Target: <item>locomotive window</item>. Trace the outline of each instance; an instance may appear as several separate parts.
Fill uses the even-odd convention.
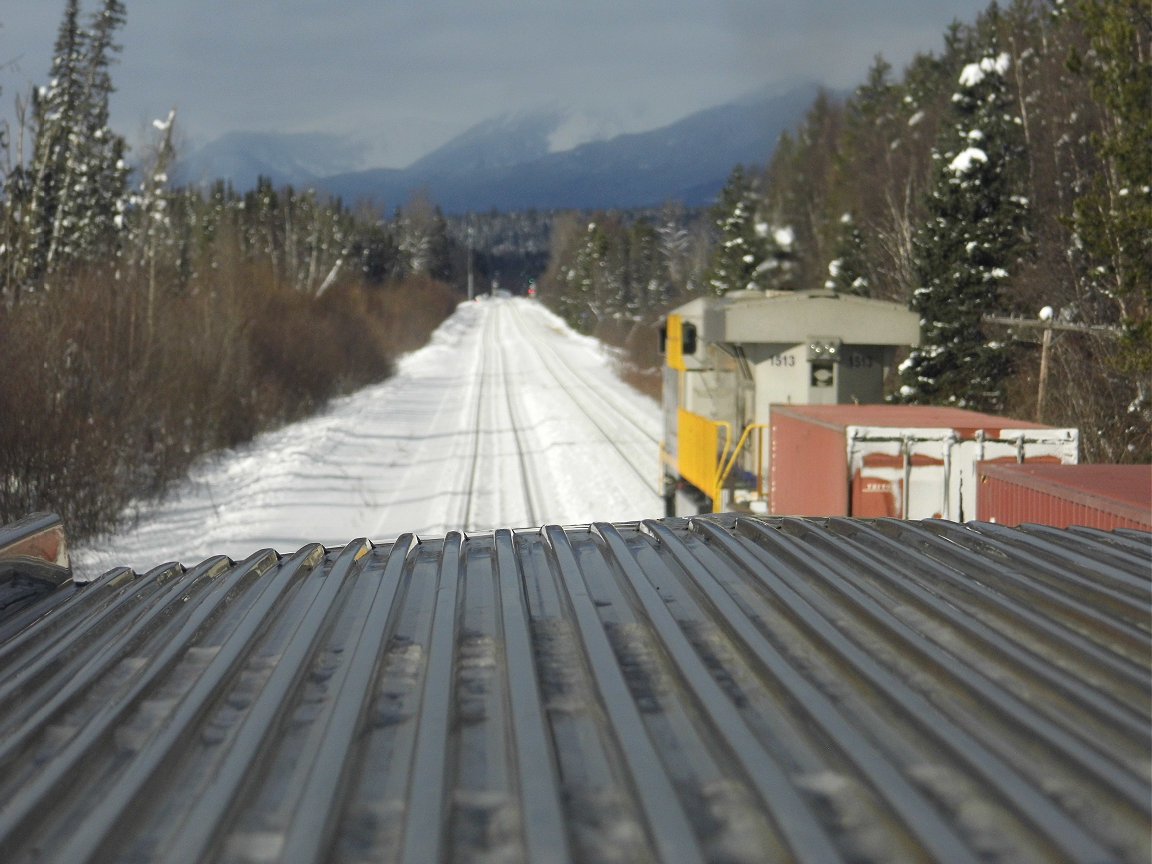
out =
[[[695,354],[697,346],[697,331],[695,325],[685,322],[682,328],[682,348],[683,354]]]
[[[667,339],[667,325],[663,325],[659,327],[658,336],[658,352],[662,355],[666,353]]]

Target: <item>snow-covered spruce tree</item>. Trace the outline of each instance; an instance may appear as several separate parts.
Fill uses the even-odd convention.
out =
[[[574,221],[563,225],[557,234],[563,246],[554,248],[553,254],[558,263],[558,271],[554,280],[557,288],[553,303],[556,310],[570,326],[588,334],[593,331],[602,314],[599,303],[601,276],[607,256],[607,240],[603,227],[596,221],[589,222],[578,228]]]
[[[659,310],[671,293],[668,272],[661,246],[661,237],[656,227],[647,219],[640,219],[629,229],[627,247],[628,264],[627,268],[632,298],[632,302],[627,311],[635,320],[647,316],[654,310]]]
[[[50,84],[33,92],[33,152],[20,203],[22,231],[16,252],[21,259],[13,275],[15,292],[31,287],[69,265],[102,257],[114,247],[127,201],[127,171],[124,160],[124,140],[110,130],[108,102],[113,89],[108,69],[115,51],[114,31],[124,23],[124,8],[120,0],[106,0],[86,30],[79,24],[79,0],[68,0],[55,42]]]
[[[79,216],[71,179],[76,163],[76,150],[83,137],[83,130],[79,123],[84,95],[84,60],[85,42],[79,21],[79,0],[67,0],[55,42],[49,85],[33,90],[32,99],[33,150],[30,167],[22,190],[24,201],[10,203],[20,211],[20,235],[13,254],[17,256],[12,288],[16,300],[22,291],[33,287],[48,271],[53,237],[64,223],[71,225]]]
[[[759,219],[754,226],[757,237],[766,251],[762,259],[753,272],[753,278],[747,287],[755,289],[788,291],[797,289],[800,259],[795,228],[790,225],[773,224]]]
[[[591,333],[607,312],[605,300],[607,293],[605,273],[609,255],[609,243],[607,233],[602,223],[596,221],[588,223],[583,242],[577,249],[574,259],[567,273],[568,289],[568,310],[567,321],[582,332]]]
[[[915,269],[919,285],[911,303],[922,319],[922,344],[901,367],[901,397],[908,402],[942,404],[992,411],[1004,409],[1004,384],[1013,367],[1008,348],[992,339],[982,317],[1002,312],[1002,290],[1024,247],[1028,203],[1018,192],[1017,170],[1022,163],[1022,146],[1006,78],[1010,62],[1007,53],[991,53],[963,68],[952,102],[953,123],[934,152],[936,180],[927,205],[928,219],[914,237]]]
[[[756,271],[769,257],[766,225],[757,215],[759,198],[754,181],[741,166],[737,166],[732,172],[713,211],[718,238],[707,277],[708,289],[718,296],[732,290],[739,290],[756,287]]]
[[[686,224],[684,205],[676,203],[666,203],[662,209],[656,230],[659,237],[659,251],[663,264],[663,269],[669,280],[665,296],[661,297],[661,301],[667,301],[678,292],[690,293],[696,290],[691,278],[692,268],[690,258],[692,247],[692,236]]]
[[[840,148],[844,139],[845,111],[843,104],[825,91],[820,91],[794,134],[782,136],[764,174],[757,232],[766,239],[768,254],[755,273],[756,288],[773,290],[817,289],[824,284],[829,260],[833,258],[839,233],[834,215],[843,212],[849,199],[845,185],[839,182]]]
[[[84,259],[105,259],[117,251],[128,204],[128,170],[125,159],[127,149],[123,137],[115,133],[110,126],[109,101],[114,89],[109,68],[120,48],[115,39],[116,30],[124,25],[126,18],[125,8],[121,0],[103,0],[102,7],[92,18],[87,39],[83,109],[83,138],[77,150],[76,178],[80,216],[74,240],[76,252]]]
[[[836,249],[837,255],[828,265],[828,275],[823,287],[840,293],[864,296],[868,296],[870,284],[867,274],[867,258],[864,236],[850,213],[846,212],[839,219],[839,236]]]

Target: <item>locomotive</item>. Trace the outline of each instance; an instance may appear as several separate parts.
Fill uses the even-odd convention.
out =
[[[920,344],[919,316],[900,304],[824,291],[794,292],[735,291],[719,297],[700,297],[671,311],[662,323],[663,385],[663,438],[660,455],[666,515],[745,510],[762,514],[872,516],[961,519],[975,516],[976,464],[988,462],[1040,462],[1068,464],[1078,461],[1078,431],[952,408],[883,404],[884,388],[900,352]]]

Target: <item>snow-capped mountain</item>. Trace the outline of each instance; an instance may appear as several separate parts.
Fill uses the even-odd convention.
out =
[[[229,180],[238,189],[252,188],[260,176],[268,177],[277,185],[290,183],[298,186],[313,184],[319,178],[364,167],[369,145],[333,134],[309,133],[230,132],[193,151],[178,162],[175,177],[177,183],[200,183],[223,179]]]
[[[404,171],[412,175],[443,178],[472,175],[478,172],[497,171],[540,159],[550,153],[550,140],[553,133],[565,120],[564,112],[557,110],[544,110],[500,116],[481,122],[410,165]]]
[[[762,164],[768,160],[781,133],[796,126],[813,101],[819,86],[809,83],[784,88],[776,88],[695,113],[660,129],[587,142],[557,150],[566,143],[598,133],[587,117],[555,109],[501,116],[480,123],[403,169],[360,169],[354,164],[364,151],[336,138],[327,157],[321,139],[332,136],[228,136],[194,154],[199,173],[183,170],[182,178],[228,177],[237,188],[247,188],[259,173],[281,182],[313,186],[343,198],[347,204],[366,201],[391,209],[422,190],[447,212],[490,210],[651,207],[675,199],[693,207],[712,201],[736,164]]]

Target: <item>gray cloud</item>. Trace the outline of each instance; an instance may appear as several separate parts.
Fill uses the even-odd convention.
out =
[[[545,104],[560,105],[608,119],[608,126],[626,131],[648,128],[774,82],[812,78],[841,89],[861,81],[874,54],[883,53],[898,68],[917,52],[938,49],[945,26],[954,18],[970,21],[988,0],[529,0],[333,0],[150,0],[129,2],[113,107],[115,121],[130,137],[176,105],[185,136],[203,141],[230,130],[334,131],[377,140],[380,159],[398,166],[483,118]],[[0,13],[0,65],[4,101],[47,75],[55,29],[63,9],[63,0],[17,0]]]

